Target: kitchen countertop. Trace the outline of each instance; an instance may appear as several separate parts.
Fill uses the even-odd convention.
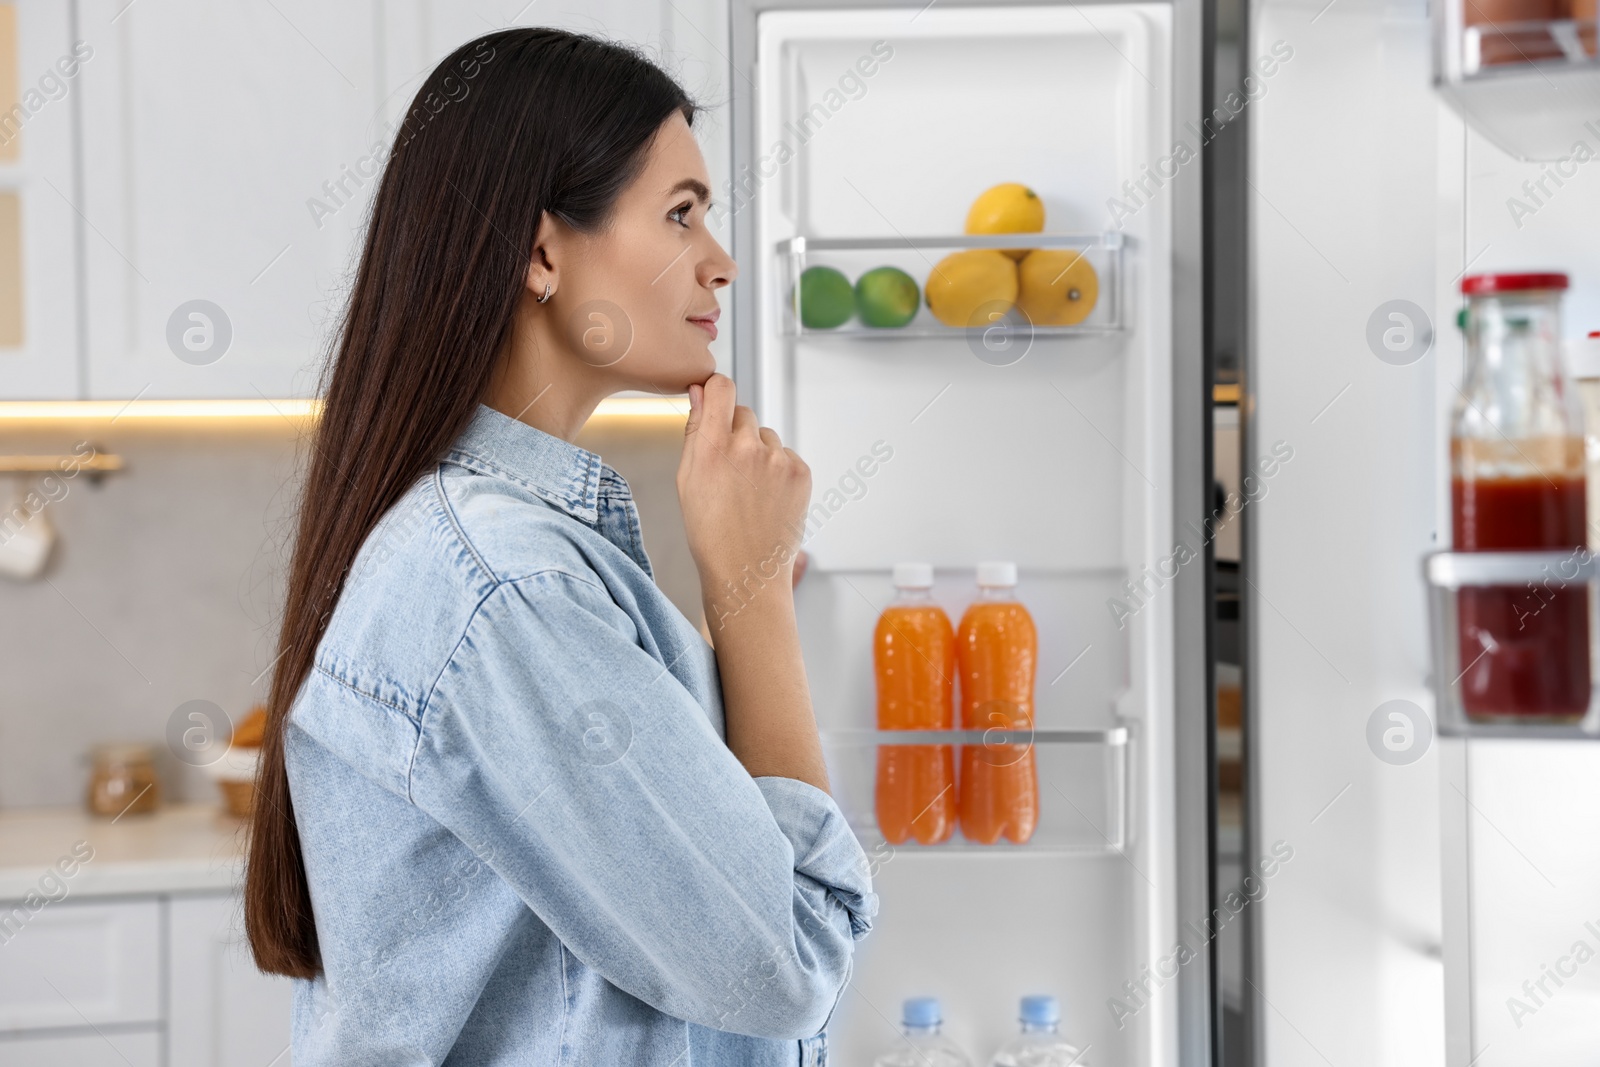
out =
[[[93,856],[66,879],[70,898],[102,895],[231,890],[242,880],[243,823],[224,814],[217,804],[174,804],[147,815],[124,815],[115,820],[91,816],[81,808],[37,808],[0,812],[0,900],[17,900],[36,888],[42,895],[59,896],[60,888],[51,883],[41,888],[40,882],[64,856],[71,867],[74,846],[81,841],[93,849]]]

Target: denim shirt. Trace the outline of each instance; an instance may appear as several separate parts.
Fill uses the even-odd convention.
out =
[[[727,747],[714,651],[654,583],[627,482],[596,455],[482,405],[445,457],[382,518],[357,555],[286,726],[287,767],[324,969],[318,979],[295,981],[292,1056],[296,1067],[433,1064],[712,1067],[825,1064],[825,1027],[851,978],[854,942],[867,934],[878,906],[865,854],[830,795],[798,779],[750,776]]]

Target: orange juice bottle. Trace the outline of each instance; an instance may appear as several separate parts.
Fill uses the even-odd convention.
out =
[[[925,564],[898,564],[893,579],[899,596],[880,616],[873,639],[877,698],[877,725],[879,730],[947,730],[952,728],[956,646],[949,616],[931,599],[932,567]],[[954,747],[950,745],[886,745],[879,745],[875,799],[876,815],[880,831],[888,842],[899,845],[910,837],[923,844],[936,844],[951,838],[956,822]]]
[[[963,730],[1031,730],[1033,726],[1033,693],[1037,653],[1036,629],[1029,612],[1015,598],[1016,568],[1014,563],[981,563],[978,567],[979,598],[964,612],[957,638]],[[1028,841],[1037,825],[1039,802],[1034,753],[1030,743],[963,744],[958,801],[960,824],[964,838],[989,845],[1003,837],[1019,844]]]

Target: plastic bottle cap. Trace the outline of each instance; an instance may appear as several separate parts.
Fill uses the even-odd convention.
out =
[[[1034,1025],[1056,1025],[1060,1019],[1060,1007],[1057,998],[1051,995],[1030,995],[1021,998],[1020,1015],[1022,1022]]]
[[[1017,568],[1014,562],[979,562],[977,569],[977,585],[985,587],[1014,587],[1017,583]]]
[[[928,563],[897,563],[893,569],[893,583],[897,588],[908,589],[926,589],[933,587],[933,567]]]
[[[942,1024],[942,1014],[939,1000],[935,997],[914,997],[906,999],[903,1003],[903,1024],[907,1026],[915,1026],[922,1027]]]

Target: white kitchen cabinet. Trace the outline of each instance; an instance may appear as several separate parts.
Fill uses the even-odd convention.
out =
[[[79,32],[96,50],[80,76],[88,391],[90,398],[269,398],[310,395],[342,301],[366,204],[375,183],[351,177],[379,125],[378,0],[234,0],[225,4],[196,0],[78,0]]]
[[[657,59],[667,34],[667,20],[673,10],[671,0],[591,0],[530,3],[517,12],[514,5],[492,0],[417,0],[413,3],[386,5],[383,22],[386,121],[398,121],[422,81],[440,60],[462,44],[506,26],[552,26],[642,45]]]
[[[0,948],[0,1033],[56,1028],[155,1023],[159,1021],[161,905],[155,898],[127,901],[46,903],[35,912],[18,900],[0,904],[0,936],[7,938]],[[0,1060],[7,1059],[1,1045]]]
[[[556,25],[640,44],[706,104],[726,101],[726,11],[712,0],[604,0],[598,3],[530,4],[514,15],[489,2],[356,0],[332,6],[312,0],[243,0],[223,5],[197,0],[16,0],[16,11],[18,91],[38,90],[14,159],[0,146],[0,399],[303,398],[314,394],[353,275],[366,212],[379,178],[372,149],[389,143],[422,78],[450,49],[509,23]],[[713,112],[700,135],[720,194],[729,180],[726,116]],[[17,329],[7,328],[8,272],[17,273]],[[17,214],[17,254],[7,259],[8,211]],[[60,60],[74,71],[60,91],[48,77]],[[725,219],[712,227],[727,244]]]
[[[0,1063],[22,1067],[160,1067],[160,1035],[153,1031],[111,1031],[68,1036],[32,1037],[0,1040]]]
[[[74,395],[81,385],[76,200],[73,117],[86,67],[94,62],[92,48],[84,44],[74,53],[73,5],[55,0],[18,0],[0,5],[0,399],[58,398]]]
[[[289,1067],[291,979],[263,975],[255,968],[243,936],[238,897],[207,895],[175,898],[169,903],[171,980],[169,1006],[169,1054],[166,1067]]]
[[[31,913],[18,901],[0,902],[0,1064],[58,1064],[79,1067],[124,1063],[141,1067],[290,1067],[292,981],[256,971],[243,937],[239,897],[231,891],[105,899],[69,897]]]

